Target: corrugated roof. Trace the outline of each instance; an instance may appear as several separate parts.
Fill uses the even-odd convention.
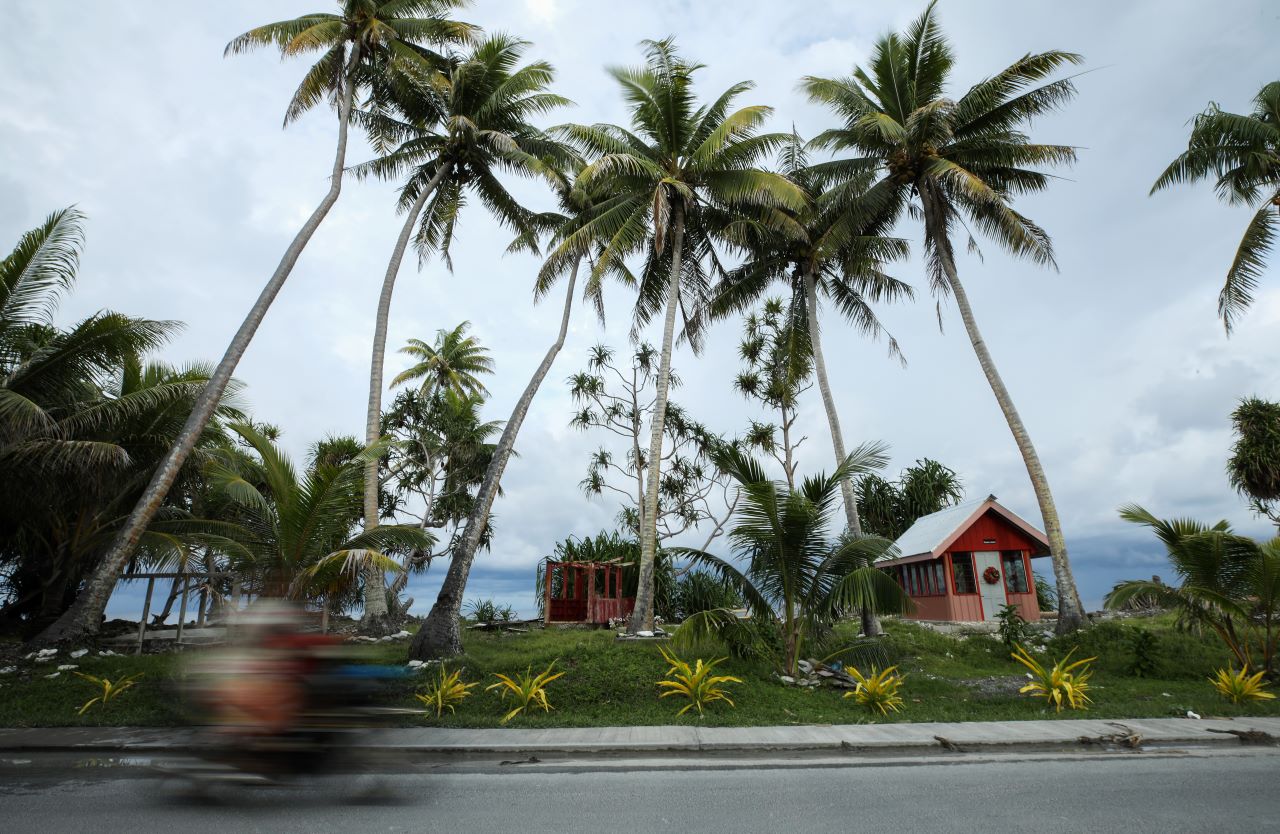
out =
[[[983,498],[964,502],[920,518],[894,542],[901,558],[932,553],[935,548],[953,533],[988,499]]]
[[[990,495],[985,498],[967,501],[917,519],[910,528],[896,540],[895,547],[899,555],[885,562],[909,562],[932,558],[941,554],[956,537],[979,517],[989,510],[994,510],[1033,539],[1041,543],[1047,552],[1049,543],[1043,532],[998,503],[994,495]]]

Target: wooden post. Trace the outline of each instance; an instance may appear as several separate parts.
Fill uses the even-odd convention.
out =
[[[596,619],[595,602],[596,604],[596,576],[599,569],[594,564],[586,570],[587,582],[587,614],[586,619],[588,623],[594,623]]]
[[[181,647],[185,623],[188,602],[189,590],[189,575],[187,575],[184,563],[183,575],[181,579],[182,585],[179,618],[175,640],[175,647]]]
[[[322,602],[321,613],[321,634],[327,634],[329,629],[329,613],[330,615],[329,601],[326,596]]]
[[[548,561],[545,576],[544,601],[544,626],[549,626],[551,622],[551,592],[553,581],[553,574],[558,565],[555,563]]]
[[[139,623],[138,642],[135,654],[140,655],[143,649],[145,633],[146,623],[149,616],[155,579],[153,576],[148,579],[142,615]]]

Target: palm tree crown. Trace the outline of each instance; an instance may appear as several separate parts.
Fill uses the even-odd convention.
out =
[[[1257,207],[1238,248],[1219,296],[1219,314],[1229,334],[1236,320],[1252,305],[1257,284],[1265,267],[1266,257],[1274,247],[1280,226],[1280,80],[1265,85],[1254,98],[1254,111],[1247,116],[1226,112],[1213,103],[1195,119],[1187,149],[1163,172],[1151,189],[1152,193],[1177,184],[1215,178],[1215,190],[1221,200],[1229,204]]]
[[[479,397],[488,393],[479,376],[493,373],[493,361],[489,356],[489,351],[473,336],[466,335],[471,322],[463,322],[453,329],[438,331],[435,343],[430,345],[418,339],[410,339],[401,352],[417,358],[417,363],[391,380],[393,386],[420,379],[423,393],[452,391],[458,394]]]

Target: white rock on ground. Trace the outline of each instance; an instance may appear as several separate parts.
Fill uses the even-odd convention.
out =
[[[44,676],[48,679],[51,679],[59,677],[61,673],[59,672],[54,672],[54,673]]]
[[[17,670],[17,666],[8,666],[6,667],[0,668],[0,674],[9,674],[13,673]]]
[[[402,630],[392,635],[395,639],[405,639],[411,636],[409,632],[405,630]]]
[[[63,665],[59,665],[57,668],[58,671],[68,671],[73,670],[78,668],[78,665],[74,664],[65,664]]]
[[[637,637],[649,638],[654,636],[654,632],[647,630],[641,630],[636,632]]]
[[[73,659],[77,659],[84,656],[89,653],[89,650],[85,648],[81,648],[70,652],[70,657]]]
[[[407,666],[415,669],[419,668],[425,665],[424,661],[415,659],[408,661]]]

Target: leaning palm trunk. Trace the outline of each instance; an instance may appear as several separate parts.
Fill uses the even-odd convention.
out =
[[[837,467],[847,459],[841,426],[828,380],[818,324],[816,284],[812,271],[806,271],[804,278],[807,314],[814,364],[814,370],[826,412]],[[840,484],[848,531],[851,535],[858,536],[862,534],[862,530],[851,478],[847,475],[841,479]],[[859,611],[863,633],[867,636],[879,636],[882,632],[874,612],[864,608]]]
[[[683,207],[678,202],[673,209],[672,261],[659,369],[657,374],[654,410],[651,419],[651,435],[645,487],[644,503],[641,510],[640,527],[641,550],[636,601],[628,629],[632,633],[654,629],[655,565],[657,546],[657,523],[659,499],[660,472],[676,315],[679,304],[681,258],[684,229]]]
[[[998,402],[1025,463],[1041,512],[1049,544],[1059,599],[1056,632],[1061,635],[1078,629],[1085,624],[1083,609],[1069,564],[1067,547],[1050,487],[1034,446],[996,367],[978,327],[966,293],[959,279],[950,247],[944,236],[941,208],[928,188],[921,188],[921,198],[924,205],[926,233],[931,239],[980,365]]]
[[[70,608],[32,642],[41,645],[70,641],[97,634],[109,598],[120,574],[134,552],[142,534],[160,507],[177,476],[211,418],[239,362],[267,312],[312,236],[338,199],[341,189],[354,87],[349,80],[360,56],[360,50],[353,48],[347,67],[346,79],[339,108],[339,132],[329,190],[290,244],[273,274],[233,338],[224,355],[196,402],[188,419],[174,445],[154,473],[148,486],[111,547]]]
[[[507,463],[513,451],[517,436],[535,395],[549,372],[566,339],[579,263],[575,263],[569,277],[560,327],[556,341],[550,346],[516,405],[496,446],[467,521],[463,535],[452,553],[447,573],[432,609],[410,646],[409,657],[417,659],[425,659],[457,656],[462,650],[459,620],[466,583]]]
[[[442,165],[420,193],[408,212],[387,267],[379,299],[372,352],[366,430],[366,446],[376,443],[380,438],[381,399],[384,375],[385,347],[391,302],[398,273],[414,227],[426,202],[450,169],[449,165]],[[364,610],[360,625],[362,634],[381,636],[391,633],[392,625],[387,602],[387,590],[383,573],[371,564],[364,571]],[[379,525],[378,495],[379,491],[378,460],[372,460],[365,466],[364,497],[364,528],[367,533]]]

